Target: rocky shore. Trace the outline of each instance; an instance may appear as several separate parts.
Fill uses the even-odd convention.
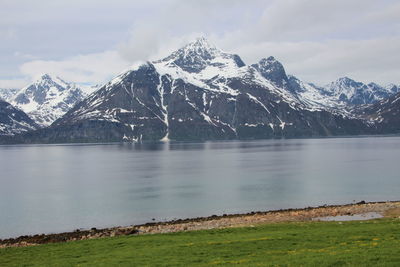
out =
[[[253,226],[259,224],[275,223],[282,222],[311,221],[322,217],[326,217],[350,215],[356,215],[374,212],[386,217],[400,217],[400,201],[386,202],[376,202],[366,203],[363,201],[355,204],[312,207],[301,209],[292,209],[258,212],[253,212],[245,214],[234,214],[218,216],[203,217],[187,219],[182,219],[165,222],[157,222],[140,225],[135,225],[124,227],[118,227],[99,229],[93,228],[89,230],[77,230],[73,232],[69,232],[54,234],[50,234],[32,235],[0,240],[0,248],[30,246],[51,243],[66,242],[80,240],[119,236],[124,235],[134,235],[164,233],[210,229],[247,226]]]

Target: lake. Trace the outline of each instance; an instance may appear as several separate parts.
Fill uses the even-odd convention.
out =
[[[362,201],[400,200],[400,137],[363,137],[358,138],[304,139],[248,141],[206,142],[202,143],[112,144],[32,145],[0,146],[0,238],[15,237],[19,235],[71,231],[78,228],[105,227],[134,224],[183,218],[276,209],[295,208],[328,204],[342,204]]]

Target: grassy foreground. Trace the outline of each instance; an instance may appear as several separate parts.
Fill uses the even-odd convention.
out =
[[[223,265],[239,264],[245,266],[293,265],[332,266],[355,265],[360,266],[400,266],[400,219],[381,219],[372,221],[342,222],[281,223],[250,227],[151,235],[129,236],[79,241],[20,248],[10,248],[0,249],[0,266],[131,266],[188,266]]]

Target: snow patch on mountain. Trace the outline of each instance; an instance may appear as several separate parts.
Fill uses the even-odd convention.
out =
[[[19,90],[20,89],[12,89],[0,88],[0,101],[1,99],[7,101],[13,97]]]
[[[363,121],[354,119],[345,108],[347,103],[339,100],[331,90],[301,81],[293,76],[288,76],[282,64],[273,57],[265,58],[252,65],[245,65],[239,56],[222,51],[203,38],[199,38],[163,59],[139,64],[120,74],[94,92],[73,108],[53,124],[54,134],[59,130],[71,132],[71,138],[84,138],[82,140],[124,140],[128,141],[149,140],[170,140],[257,138],[264,138],[288,136],[326,136],[351,133],[356,134],[369,132]]]
[[[240,92],[228,85],[233,79],[240,79],[242,83],[261,86],[282,98],[293,106],[293,108],[298,107],[307,108],[289,92],[267,77],[264,77],[261,70],[263,62],[274,65],[280,64],[272,56],[256,65],[247,66],[238,55],[227,53],[209,43],[208,40],[202,37],[174,52],[169,56],[161,60],[152,62],[157,71],[161,75],[170,75],[174,80],[181,79],[186,82],[210,91],[237,96]],[[264,65],[263,71],[268,67]]]
[[[174,52],[169,56],[160,60],[140,64],[117,76],[85,100],[89,105],[80,107],[73,112],[74,120],[85,119],[99,119],[114,122],[118,121],[117,114],[121,113],[120,109],[116,114],[115,109],[97,110],[108,99],[113,96],[112,90],[121,85],[128,95],[146,109],[153,111],[155,107],[150,107],[132,91],[133,84],[127,84],[127,80],[132,74],[140,69],[154,69],[158,76],[157,80],[151,81],[157,85],[158,99],[154,99],[154,104],[162,112],[153,112],[156,116],[160,120],[168,127],[168,105],[164,98],[166,91],[162,82],[162,77],[167,77],[172,85],[169,94],[173,94],[178,81],[181,80],[186,84],[192,85],[204,91],[202,95],[202,106],[190,99],[185,94],[184,99],[207,123],[215,126],[216,123],[223,124],[236,131],[232,125],[208,114],[210,107],[213,103],[213,97],[225,95],[227,100],[235,102],[237,96],[241,93],[239,89],[231,85],[237,82],[255,88],[262,88],[275,96],[276,105],[284,101],[294,110],[320,110],[335,105],[332,103],[318,104],[316,99],[309,99],[313,96],[325,99],[317,94],[318,90],[309,85],[300,82],[303,92],[299,91],[299,95],[294,95],[289,89],[289,81],[282,64],[274,58],[270,57],[250,66],[244,64],[238,55],[227,53],[215,47],[204,38],[200,38]],[[254,95],[247,93],[249,99],[272,116],[276,116],[268,110],[274,107],[268,107]],[[291,125],[291,123],[283,123],[280,117],[275,118],[279,122],[278,127],[284,129],[286,125]],[[311,88],[315,92],[310,92]],[[168,132],[165,137],[168,138]]]
[[[225,78],[236,77],[246,72],[246,67],[242,60],[237,55],[224,52],[208,42],[204,37],[202,37],[180,49],[174,52],[169,56],[161,60],[153,61],[152,63],[161,75],[168,74],[174,79],[182,79],[186,82],[211,90],[214,90],[206,83],[212,79],[215,79],[222,76]],[[232,90],[231,93],[236,94]]]
[[[26,114],[6,101],[0,100],[0,135],[12,135],[22,133],[28,131],[37,129],[37,126],[33,120]]]
[[[368,105],[389,97],[399,91],[398,87],[394,85],[390,85],[385,87],[374,83],[365,84],[360,82],[357,82],[347,77],[341,78],[325,86],[318,86],[314,84],[305,82],[300,80],[294,76],[288,74],[289,89],[299,100],[310,108],[316,110],[326,110],[333,113],[351,117],[356,117],[352,110],[359,105]]]
[[[38,124],[44,127],[49,125],[58,118],[62,116],[78,102],[84,98],[85,94],[81,89],[72,84],[65,81],[58,77],[53,77],[47,74],[45,74],[33,83],[22,89],[11,99],[11,103],[25,112]]]
[[[387,98],[399,90],[395,87],[390,88],[382,86],[375,83],[364,84],[364,83],[355,81],[347,77],[343,77],[331,83],[325,87],[331,97],[337,101],[343,103],[350,105],[354,105],[371,104],[383,99]]]
[[[292,93],[303,103],[311,110],[327,110],[331,111],[344,112],[343,108],[346,107],[346,104],[339,102],[333,97],[330,94],[325,88],[318,86],[314,84],[305,82],[300,80],[294,76],[288,74],[289,87]]]

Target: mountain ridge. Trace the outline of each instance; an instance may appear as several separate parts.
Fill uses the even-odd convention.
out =
[[[224,52],[212,45],[203,37],[177,50],[165,58],[136,66],[114,78],[70,109],[49,127],[20,137],[21,142],[98,142],[121,141],[162,140],[201,140],[279,138],[369,134],[375,133],[377,126],[365,117],[354,113],[347,107],[353,105],[342,100],[331,90],[301,81],[292,75],[287,75],[283,65],[273,57],[267,57],[252,65],[246,65],[238,55]],[[349,79],[342,83],[354,85],[355,81]]]
[[[0,88],[0,100],[7,101],[15,95],[19,90],[20,89],[11,88],[7,89],[9,88]]]
[[[39,127],[27,114],[17,108],[16,108],[9,103],[0,99],[0,136],[9,136],[26,132],[38,129]]]
[[[58,77],[53,77],[48,74],[43,74],[37,80],[20,90],[10,99],[10,103],[19,108],[29,115],[35,122],[43,127],[51,125],[52,122],[64,114],[76,103],[82,100],[85,96],[82,90],[74,85],[65,81]]]

